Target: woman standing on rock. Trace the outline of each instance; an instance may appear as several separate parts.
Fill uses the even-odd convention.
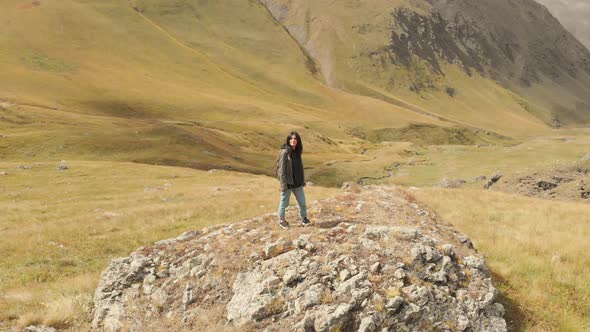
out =
[[[281,198],[278,211],[279,219],[279,226],[284,229],[288,229],[289,225],[285,218],[285,210],[289,203],[291,192],[295,195],[300,210],[301,224],[305,226],[312,224],[307,217],[306,200],[304,191],[305,181],[303,165],[301,156],[303,147],[300,135],[294,131],[288,135],[285,143],[281,148],[275,167],[277,177],[280,183],[281,191]]]

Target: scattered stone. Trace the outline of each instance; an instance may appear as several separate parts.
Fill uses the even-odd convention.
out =
[[[413,240],[418,238],[420,234],[419,233],[417,229],[413,227],[390,227],[390,232],[398,238],[404,239],[407,240]],[[421,215],[421,211],[418,211],[418,214]]]
[[[490,178],[488,182],[484,187],[484,189],[488,189],[490,188],[500,180],[501,177],[502,179],[503,173],[501,172],[495,172]]]
[[[4,176],[9,174],[5,171],[0,171],[0,176]]]
[[[288,269],[285,273],[282,280],[285,285],[289,285],[296,281],[300,279],[301,277],[298,272],[294,269]]]
[[[62,160],[58,166],[57,165],[57,170],[59,171],[68,170],[70,167],[67,162],[68,161]]]
[[[404,321],[408,321],[416,319],[420,316],[421,308],[417,305],[413,303],[408,303],[408,304],[404,309],[402,313],[402,318]]]
[[[546,181],[540,181],[536,183],[536,185],[539,189],[544,191],[551,190],[557,187],[558,186],[557,184]]]
[[[49,327],[42,325],[38,326],[29,326],[24,329],[24,332],[56,332],[56,329],[52,327]]]
[[[473,246],[472,242],[468,236],[459,234],[461,235],[457,235],[458,240],[463,244],[469,248],[473,248]]]
[[[313,285],[308,289],[304,292],[302,296],[296,300],[295,305],[298,312],[300,312],[317,305],[321,304],[322,299],[326,291],[324,286],[319,283]]]
[[[305,235],[305,234],[300,236],[295,240],[293,241],[293,245],[295,248],[304,249],[311,252],[315,250],[315,246],[310,242],[311,235]]]
[[[418,262],[426,263],[435,262],[439,260],[442,256],[440,252],[433,248],[429,246],[420,243],[413,246],[411,252],[413,261]]]
[[[154,284],[157,278],[157,276],[153,274],[149,274],[144,280],[143,285],[143,290],[144,294],[148,295],[152,294],[152,291],[154,287]]]
[[[405,301],[402,297],[398,296],[396,296],[392,299],[389,299],[386,304],[385,307],[391,315],[392,314],[393,314],[397,312],[397,311]]]
[[[350,271],[346,270],[348,269],[344,269],[340,271],[339,276],[340,281],[345,281],[349,279],[351,275]]]
[[[485,264],[485,260],[482,258],[474,256],[469,256],[464,258],[464,262],[466,266],[472,268],[480,270],[485,270],[486,268]]]
[[[317,314],[314,326],[317,332],[326,332],[331,331],[344,325],[350,319],[349,314],[354,307],[352,304],[341,304],[336,307],[332,306],[328,306],[324,308]]]
[[[264,248],[264,255],[267,259],[270,258],[275,257],[281,254],[291,250],[293,249],[293,246],[291,242],[289,242],[283,238],[280,238],[280,239],[273,243],[267,244]]]
[[[393,274],[394,278],[399,280],[403,280],[406,276],[405,272],[403,268],[397,268]]]
[[[50,241],[49,240],[48,245],[53,246],[59,247],[61,249],[66,249],[65,245],[63,244],[52,241]]]
[[[580,159],[583,161],[590,161],[590,153],[588,153]]]
[[[107,218],[113,218],[118,216],[120,214],[114,213],[116,212],[105,211],[102,215],[102,217]]]
[[[144,192],[154,192],[167,190],[170,187],[164,186],[156,186],[152,187],[146,187],[144,188]]]
[[[165,278],[169,276],[170,274],[170,273],[169,269],[165,268],[157,272],[156,276],[160,278]]]
[[[228,321],[239,326],[251,321],[259,321],[275,313],[276,309],[271,307],[277,298],[269,288],[277,284],[272,279],[258,272],[247,272],[238,274],[232,288],[234,293],[226,308]]]
[[[459,331],[465,331],[469,326],[469,320],[466,316],[462,316],[462,315],[458,317],[456,326]]]
[[[19,164],[18,169],[24,170],[28,170],[32,169],[32,167],[28,165],[20,165]]]
[[[439,185],[439,187],[448,189],[452,189],[461,188],[463,184],[467,183],[466,182],[465,180],[461,179],[453,180],[446,178],[444,178]]]
[[[371,332],[376,331],[378,325],[375,321],[375,317],[372,315],[362,319],[359,327],[358,332]]]
[[[344,182],[341,187],[342,190],[346,192],[357,193],[358,193],[362,190],[361,189],[362,186],[356,183],[348,182]]]
[[[202,232],[196,231],[186,231],[176,238],[176,241],[186,241],[195,237],[201,233]]]
[[[371,264],[370,271],[373,273],[378,273],[381,267],[381,266],[380,262],[377,262],[372,265]]]

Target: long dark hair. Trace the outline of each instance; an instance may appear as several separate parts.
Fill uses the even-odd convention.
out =
[[[300,135],[295,131],[293,131],[287,136],[286,141],[286,146],[290,154],[296,153],[295,154],[300,157],[302,153],[303,149],[303,144]],[[292,136],[295,136],[297,140],[297,144],[295,150],[291,147],[289,141]]]

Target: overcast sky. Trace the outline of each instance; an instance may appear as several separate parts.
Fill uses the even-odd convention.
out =
[[[575,36],[590,50],[590,0],[535,0],[538,2],[546,6],[561,23],[566,28]]]

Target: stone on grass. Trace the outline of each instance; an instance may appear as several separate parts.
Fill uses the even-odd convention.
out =
[[[59,171],[68,170],[70,167],[68,163],[66,162],[68,161],[62,160],[58,166],[57,165],[57,170]]]

